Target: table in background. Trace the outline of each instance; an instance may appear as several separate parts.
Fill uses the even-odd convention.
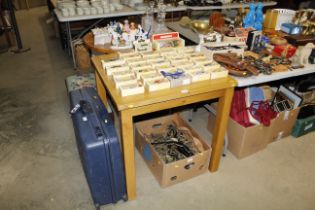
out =
[[[76,68],[76,62],[74,54],[73,44],[73,40],[71,32],[71,23],[74,22],[84,21],[91,20],[95,20],[95,22],[91,25],[85,29],[81,31],[78,37],[79,38],[80,38],[85,34],[90,31],[90,29],[96,26],[102,21],[107,18],[120,17],[125,17],[141,15],[145,14],[145,10],[137,10],[133,8],[123,5],[123,9],[121,10],[108,13],[93,15],[78,15],[66,17],[64,17],[59,9],[55,8],[54,12],[57,18],[58,22],[63,23],[65,23],[66,30],[66,34],[69,54],[73,56],[72,57],[74,68]],[[167,7],[166,12],[175,12],[186,11],[186,6],[181,6],[177,7]]]
[[[112,59],[118,56],[114,54],[110,55],[93,56],[92,61],[96,69],[96,77],[97,91],[105,105],[107,102],[106,94],[108,94],[117,110],[119,112],[121,133],[123,149],[128,199],[136,199],[136,181],[135,170],[133,121],[133,117],[136,116],[172,108],[186,105],[217,98],[219,99],[218,112],[215,128],[212,140],[212,149],[209,170],[213,172],[218,170],[223,144],[223,140],[229,115],[231,102],[235,84],[236,84],[235,80],[230,77],[193,83],[189,85],[172,88],[153,92],[124,97],[121,96],[113,81],[109,79],[101,65],[101,59]]]
[[[310,64],[302,68],[296,69],[283,72],[274,72],[270,75],[266,75],[260,74],[258,76],[244,77],[239,77],[233,76],[233,77],[237,82],[237,87],[245,87],[260,84],[279,80],[284,79],[310,74],[315,73],[315,64]]]

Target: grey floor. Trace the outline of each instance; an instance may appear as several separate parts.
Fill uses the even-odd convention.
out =
[[[63,78],[74,73],[71,64],[71,60],[61,48],[58,40],[54,38],[54,33],[51,26],[44,24],[48,14],[45,7],[28,10],[18,11],[17,16],[24,45],[32,48],[30,52],[15,55],[10,53],[0,54],[0,210],[7,210],[63,210],[89,210],[94,209],[78,156],[72,125],[68,112],[69,108],[67,95]],[[137,200],[105,206],[101,209],[166,209],[230,209],[239,210],[250,209],[263,210],[267,209],[308,210],[315,209],[315,166],[315,132],[297,139],[289,137],[269,145],[265,150],[243,160],[238,160],[230,153],[221,161],[220,170],[215,173],[206,173],[183,183],[165,189],[161,189],[137,152],[136,153],[137,187]],[[205,128],[207,121],[205,110],[200,109],[192,124],[205,137],[209,138],[209,134]]]

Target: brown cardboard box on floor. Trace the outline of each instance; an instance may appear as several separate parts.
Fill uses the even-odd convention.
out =
[[[166,187],[183,181],[203,173],[207,171],[209,163],[210,157],[210,148],[205,142],[191,127],[188,123],[181,118],[179,114],[175,114],[167,116],[156,118],[136,123],[135,126],[135,141],[136,147],[142,156],[144,160],[159,183],[161,187]],[[166,130],[167,126],[172,122],[176,124],[176,126],[180,127],[184,127],[188,128],[193,136],[197,139],[198,143],[202,149],[201,152],[191,157],[170,163],[166,164],[159,156],[152,145],[147,141],[146,135],[153,133],[162,133]]]
[[[300,107],[294,109],[289,111],[285,111],[278,113],[278,115],[274,120],[274,124],[272,127],[271,134],[270,143],[280,139],[286,137],[290,135],[297,118],[300,108]]]
[[[229,118],[227,129],[228,143],[228,148],[231,153],[239,159],[241,159],[251,155],[266,148],[269,142],[270,142],[272,126],[274,125],[274,120],[272,120],[270,126],[268,127],[261,125],[254,125],[250,127],[244,127],[237,122],[231,118]],[[211,133],[214,127],[215,121],[215,116],[210,112],[208,120],[208,129]]]

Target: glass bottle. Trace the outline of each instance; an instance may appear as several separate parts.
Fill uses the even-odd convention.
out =
[[[150,33],[151,30],[151,32],[153,31],[154,17],[154,2],[152,1],[149,2],[149,7],[146,8],[146,14],[147,15],[143,16],[142,21],[142,26],[145,31]]]

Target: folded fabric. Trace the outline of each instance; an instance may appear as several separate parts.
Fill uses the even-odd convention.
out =
[[[245,100],[245,93],[244,89],[238,89],[240,90],[235,90],[233,97],[230,115],[230,117],[241,125],[245,126],[243,127],[248,127],[252,125],[249,120],[248,111]]]

